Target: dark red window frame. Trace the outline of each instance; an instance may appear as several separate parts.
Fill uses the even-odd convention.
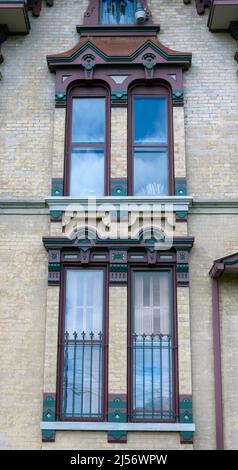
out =
[[[75,85],[69,89],[67,96],[66,121],[65,132],[65,148],[64,171],[64,195],[69,197],[70,185],[70,175],[71,153],[71,148],[72,144],[71,140],[72,128],[72,104],[73,98],[81,98],[104,97],[106,102],[105,119],[105,140],[104,144],[93,144],[93,147],[104,147],[104,196],[109,195],[110,187],[110,138],[111,116],[110,93],[109,89],[105,85],[97,83],[91,85],[87,84],[80,84]],[[89,147],[89,144],[83,144],[74,144],[74,147]]]
[[[57,412],[57,419],[60,421],[105,421],[107,418],[107,406],[108,384],[108,326],[109,304],[109,281],[108,264],[104,263],[93,263],[93,265],[87,266],[89,265],[83,266],[76,263],[62,263],[61,270],[60,302],[59,316],[58,347],[57,374],[57,402],[56,406]],[[104,334],[103,351],[102,374],[102,417],[98,418],[76,417],[64,417],[62,413],[63,397],[63,385],[64,363],[64,337],[66,305],[66,273],[67,269],[74,270],[95,270],[100,269],[104,271],[103,304],[103,330]]]
[[[133,182],[134,166],[134,147],[140,147],[140,144],[134,144],[134,111],[133,107],[134,97],[137,96],[153,97],[160,96],[166,97],[167,101],[167,119],[168,141],[167,150],[168,148],[168,195],[174,195],[174,153],[173,130],[173,111],[171,91],[169,87],[161,83],[151,82],[147,84],[141,83],[134,84],[129,90],[128,109],[128,194],[133,196],[134,180]],[[160,145],[149,145],[148,143],[147,147],[160,147]]]
[[[178,371],[178,348],[177,343],[178,339],[177,326],[177,305],[176,282],[176,264],[165,264],[151,268],[150,269],[146,263],[134,263],[129,265],[128,274],[128,371],[127,375],[128,379],[127,383],[128,395],[128,422],[176,422],[178,419],[178,396],[179,392]],[[144,271],[151,272],[157,271],[161,272],[170,270],[172,279],[172,289],[171,293],[172,297],[172,322],[173,354],[172,374],[173,406],[173,412],[174,418],[170,420],[152,418],[150,419],[133,419],[133,350],[132,346],[133,322],[133,307],[132,302],[133,298],[132,285],[132,274],[137,271],[138,272]]]

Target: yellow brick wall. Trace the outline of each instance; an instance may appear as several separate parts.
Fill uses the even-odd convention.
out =
[[[42,449],[50,450],[48,449],[62,450],[73,449],[78,450],[82,449],[93,450],[99,450],[103,449],[108,450],[146,450],[153,450],[157,449],[164,450],[193,450],[193,445],[180,444],[180,438],[178,433],[165,433],[161,432],[157,433],[146,432],[146,433],[139,432],[127,433],[127,443],[120,444],[120,443],[115,444],[107,443],[107,436],[105,432],[94,432],[76,431],[72,432],[68,431],[58,431],[56,434],[56,439],[55,443],[42,444]]]
[[[212,318],[211,281],[208,273],[215,259],[238,251],[238,215],[208,215],[190,215],[188,224],[189,230],[189,234],[195,236],[195,243],[190,256],[190,304],[191,326],[192,364],[193,397],[194,415],[194,420],[196,424],[195,445],[195,449],[214,449],[215,445],[214,382],[213,359]],[[227,382],[229,385],[234,379],[237,383],[237,374],[236,369],[229,368]],[[237,352],[237,345],[233,337],[232,348],[232,353],[235,359]],[[236,310],[236,301],[229,300],[233,305],[233,311]],[[226,392],[231,395],[235,392],[231,390]],[[229,340],[227,336],[223,348]],[[231,422],[228,414],[228,427]],[[224,412],[225,423],[227,418]],[[227,313],[229,316],[229,308]],[[223,342],[225,337],[223,334]],[[238,445],[237,439],[236,446]]]
[[[127,177],[127,108],[112,108],[111,111],[111,175],[114,179],[114,177]]]
[[[46,322],[45,329],[45,341],[44,364],[44,392],[49,393],[56,393],[56,382],[57,360],[58,331],[59,307],[59,286],[49,286],[47,290]]]
[[[81,0],[80,7],[77,0],[55,1],[52,9],[43,6],[40,18],[31,18],[32,29],[29,35],[22,37],[9,37],[1,47],[5,60],[1,66],[0,101],[0,197],[43,198],[50,194],[51,178],[63,176],[64,110],[54,108],[55,78],[47,69],[46,55],[66,51],[75,45],[80,38],[74,26],[81,23],[88,1]],[[237,197],[237,127],[238,121],[237,64],[233,59],[237,43],[227,34],[210,34],[206,26],[207,14],[199,18],[194,8],[194,2],[185,7],[181,0],[149,0],[155,22],[161,24],[160,41],[175,50],[191,51],[193,55],[192,67],[185,75],[185,107],[174,109],[176,176],[183,176],[187,167],[189,193],[201,197]],[[3,403],[0,410],[0,445],[4,448],[42,448],[39,426],[42,411],[43,369],[46,331],[47,277],[47,256],[41,241],[42,236],[60,231],[60,224],[55,224],[50,230],[48,216],[1,215],[0,261],[1,265],[1,342],[0,346],[1,368],[0,394]],[[180,299],[181,307],[177,310],[182,313],[182,304],[186,304],[186,337],[181,339],[189,344],[188,318],[187,307],[190,302],[194,417],[196,425],[195,449],[215,448],[214,388],[211,315],[211,285],[208,273],[214,259],[238,251],[237,215],[208,215],[190,215],[188,227],[188,234],[195,236],[195,245],[191,253],[191,279],[190,300],[182,287]],[[222,340],[223,364],[233,364],[237,353],[235,313],[236,300],[231,306],[231,298],[237,299],[234,282],[224,286],[221,295],[231,293],[230,297],[222,299]],[[112,176],[126,176],[126,151],[124,138],[126,131],[126,109],[113,108],[112,113]],[[237,448],[235,394],[237,379],[235,367],[228,367],[224,376],[225,418],[225,441],[228,448]],[[46,444],[47,448],[78,448],[79,444],[83,447],[107,447],[105,435],[90,433],[71,433],[57,432],[56,444]],[[126,448],[181,448],[178,435],[129,433]],[[109,300],[116,303],[119,312],[125,312],[125,299],[116,289]],[[184,390],[190,385],[188,373],[181,381]],[[186,232],[186,224],[177,224],[179,234]],[[54,304],[52,322],[56,321],[56,300],[50,299]],[[228,345],[232,345],[232,362],[227,352]],[[58,288],[50,288],[53,296],[58,296]],[[45,379],[49,380],[49,387],[53,387],[46,368]],[[185,115],[185,140],[184,144],[183,111]],[[180,329],[183,336],[182,319]],[[120,131],[122,139],[117,138]]]
[[[192,394],[191,371],[191,353],[190,330],[190,320],[189,297],[189,291],[188,287],[177,287],[177,312],[178,334],[178,353],[179,375],[179,394]]]
[[[41,447],[41,437],[39,426],[42,410],[43,377],[45,334],[45,325],[47,282],[47,254],[42,244],[42,233],[49,232],[49,222],[47,216],[14,216],[0,215],[0,262],[1,266],[0,275],[0,328],[1,332],[0,351],[1,362],[0,371],[0,394],[1,398],[0,417],[0,448],[18,449],[29,448],[36,449]]]
[[[110,286],[109,293],[109,366],[108,389],[109,393],[127,393],[127,286]]]

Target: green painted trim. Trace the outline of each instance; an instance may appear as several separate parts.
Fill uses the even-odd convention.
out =
[[[176,211],[176,216],[180,219],[185,219],[187,217],[188,213],[187,211]]]
[[[127,178],[111,178],[110,183],[110,195],[113,196],[121,197],[122,196],[127,196]]]
[[[128,94],[127,90],[115,90],[117,91],[112,91],[111,96],[111,102],[112,104],[117,103],[127,103],[128,98]]]
[[[187,182],[186,177],[177,177],[179,178],[175,178],[175,195],[183,197],[183,196],[187,196]]]
[[[44,393],[43,396],[43,414],[42,412],[43,421],[48,422],[55,422],[56,414],[56,399],[55,394],[49,393]],[[55,430],[42,430],[42,441],[45,442],[54,442],[55,440]]]
[[[125,399],[125,395],[115,394],[110,394],[108,402],[108,422],[116,423],[119,424],[123,423],[127,423],[127,399]],[[114,431],[108,431],[107,435],[108,439],[108,442],[127,442],[127,431],[122,431],[116,430]]]
[[[0,1],[0,7],[2,3],[3,4],[10,4],[8,5],[17,4],[23,4],[23,6],[27,4],[27,0],[4,0]]]
[[[62,197],[63,195],[63,178],[52,178],[51,189],[51,195],[55,197]]]
[[[52,211],[50,212],[51,218],[52,220],[56,221],[60,221],[62,216],[62,211]]]
[[[108,432],[108,439],[111,444],[113,439],[113,441],[118,442],[126,442],[127,434],[127,432],[119,431],[110,431],[112,432]],[[109,438],[112,438],[112,441],[111,439]],[[122,440],[123,437],[123,441]]]
[[[119,400],[117,401],[113,400],[108,402],[108,408],[111,409],[109,408],[114,408],[116,407],[118,409],[126,409],[127,407],[127,402],[125,401]]]
[[[179,272],[185,272],[185,273],[189,272],[189,264],[183,264],[177,263],[176,266],[176,271]]]
[[[226,266],[231,266],[235,264],[238,264],[238,257],[236,260],[230,261],[225,261],[224,264]]]
[[[66,104],[66,94],[67,93],[63,92],[56,91],[55,96],[55,102],[58,104]]]
[[[110,272],[127,272],[128,270],[128,268],[127,263],[123,263],[125,264],[110,264]]]
[[[118,409],[116,408],[112,411],[108,413],[108,421],[111,422],[115,422],[122,423],[127,422],[127,413],[125,412],[120,412],[119,406]]]
[[[183,441],[189,441],[189,444],[193,438],[193,432],[186,431],[188,432],[180,432],[180,435]]]
[[[60,263],[49,263],[48,268],[49,272],[59,272],[60,270]]]
[[[173,103],[176,104],[183,104],[184,100],[184,90],[182,89],[175,89],[175,91],[174,89],[172,93]]]
[[[192,397],[191,395],[185,396],[187,395],[182,395],[180,399],[179,406],[179,422],[188,424],[193,423],[192,404]],[[189,431],[181,431],[180,434],[180,438],[182,443],[192,443],[193,441],[193,432]]]
[[[51,430],[42,430],[42,441],[45,442],[54,442],[55,440],[55,431]]]

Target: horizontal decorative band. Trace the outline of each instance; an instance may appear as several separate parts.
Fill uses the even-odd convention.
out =
[[[157,431],[166,432],[168,431],[175,432],[189,431],[194,432],[195,430],[195,424],[193,423],[185,424],[187,423],[123,423],[101,422],[67,422],[69,421],[47,422],[43,421],[40,425],[40,430],[53,430],[86,431],[121,431],[138,432],[142,431],[149,432],[159,432]]]
[[[0,214],[19,215],[26,214],[30,215],[34,214],[41,215],[47,215],[50,213],[49,206],[53,211],[53,207],[60,205],[60,211],[66,210],[67,207],[71,204],[75,204],[78,210],[78,205],[84,205],[83,211],[87,203],[87,198],[79,199],[67,197],[47,197],[47,199],[38,200],[24,199],[0,199]],[[212,214],[238,214],[238,200],[230,199],[225,200],[219,199],[210,199],[205,200],[199,199],[194,199],[186,195],[186,199],[180,196],[176,197],[172,196],[163,199],[165,204],[175,204],[175,210],[178,211],[177,206],[179,204],[186,206],[186,210],[189,210],[189,214]],[[115,205],[120,203],[129,204],[141,204],[145,203],[154,204],[162,204],[162,198],[155,199],[155,198],[139,198],[130,196],[120,197],[107,196],[104,198],[97,199],[97,206],[106,203]],[[89,207],[91,210],[95,210],[95,206],[91,206],[89,201]]]
[[[192,203],[194,197],[188,196],[172,196],[154,197],[146,196],[142,197],[132,196],[122,196],[119,198],[116,196],[108,196],[97,198],[78,198],[67,196],[62,197],[46,197],[46,204],[50,207],[50,211],[66,211],[72,210],[80,212],[88,211],[94,211],[99,207],[101,208],[102,204],[110,204],[116,207],[114,208],[127,211],[129,206],[131,210],[135,210],[134,205],[137,205],[140,209],[143,204],[148,206],[150,211],[151,209],[148,205],[158,206],[158,210],[188,211],[188,209]]]

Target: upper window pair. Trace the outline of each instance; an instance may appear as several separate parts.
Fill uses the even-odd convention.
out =
[[[130,195],[143,196],[164,196],[172,193],[173,182],[172,147],[172,126],[170,90],[161,86],[136,86],[129,92],[128,121],[128,191]],[[94,88],[76,87],[71,90],[69,95],[67,115],[66,142],[65,189],[66,196],[85,197],[93,196],[98,197],[109,194],[110,182],[110,99],[108,90],[103,87]]]

